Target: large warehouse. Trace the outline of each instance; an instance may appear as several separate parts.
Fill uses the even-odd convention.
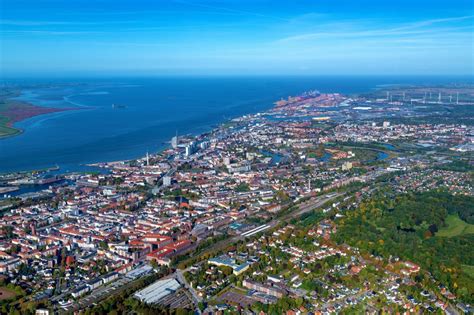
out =
[[[166,296],[174,292],[180,288],[180,283],[176,279],[172,278],[171,279],[161,280],[154,283],[140,291],[134,294],[134,297],[144,302],[149,304],[156,303]]]

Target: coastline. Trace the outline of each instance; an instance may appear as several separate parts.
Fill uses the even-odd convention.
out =
[[[243,115],[272,110],[274,102],[289,95],[297,95],[303,91],[317,88],[323,92],[329,93],[334,91],[345,95],[363,93],[381,83],[392,83],[396,79],[372,79],[364,81],[354,78],[335,80],[312,78],[293,79],[279,78],[265,80],[244,78],[223,80],[211,79],[201,80],[180,78],[172,80],[139,79],[139,86],[133,85],[133,90],[124,89],[124,82],[94,82],[86,84],[73,83],[69,84],[53,83],[34,85],[8,87],[22,91],[20,101],[43,107],[90,109],[87,111],[58,113],[28,118],[13,126],[26,131],[18,137],[1,138],[2,152],[0,156],[1,172],[10,172],[43,168],[58,165],[65,171],[81,171],[84,165],[111,161],[136,159],[142,157],[146,152],[155,153],[166,149],[166,144],[176,133],[197,135],[211,131],[217,126],[228,123],[232,119]],[[128,107],[118,110],[110,107],[113,103],[124,104]],[[400,82],[413,81],[401,78]]]
[[[0,140],[20,135],[24,132],[24,130],[15,126],[16,123],[26,120],[30,118],[43,115],[79,109],[74,107],[59,108],[47,107],[35,105],[25,101],[14,99],[21,94],[21,90],[17,89],[13,90],[9,90],[5,89],[0,96]]]
[[[132,154],[130,151],[124,150],[116,156],[110,154],[96,158],[89,159],[81,161],[65,161],[55,157],[50,164],[42,163],[39,165],[26,165],[20,168],[1,169],[0,173],[5,173],[46,168],[55,165],[60,165],[61,171],[66,173],[80,171],[85,168],[90,164],[105,163],[118,160],[125,161],[141,158],[148,149],[152,153],[157,153],[167,149],[165,141],[170,139],[168,137],[161,139],[162,135],[160,133],[155,144],[149,145],[142,150],[135,150]],[[88,92],[86,93],[74,91],[68,91],[65,93],[60,92],[63,101],[61,105],[55,98],[51,103],[51,107],[55,109],[60,109],[62,111],[72,109],[97,109],[96,112],[107,117],[114,116],[120,116],[124,117],[130,113],[136,113],[137,104],[133,103],[122,110],[113,109],[109,106],[102,105],[110,101],[100,102],[94,105],[94,101],[86,102],[80,102],[69,98],[79,95],[91,96],[100,95],[102,96],[112,94],[108,92]],[[239,117],[244,113],[235,113],[231,112],[224,115],[214,115],[221,117],[216,121],[215,117],[210,123],[203,119],[195,121],[193,117],[187,118],[191,123],[180,126],[183,122],[179,121],[179,130],[185,134],[189,134],[195,136],[212,131],[215,127],[225,123],[234,118]],[[113,139],[125,136],[131,139],[140,137],[144,134],[152,134],[156,128],[172,130],[175,131],[176,127],[173,121],[160,119],[151,124],[140,126],[139,129],[131,129],[124,131],[120,130],[120,133],[110,135],[107,139]],[[19,124],[15,125],[16,129],[23,129],[28,132],[30,124],[35,124],[37,120],[42,120],[39,114],[22,120]],[[42,108],[49,107],[50,100],[43,102],[41,100],[37,103],[34,98],[26,94],[26,97],[18,97],[18,102],[28,103]],[[13,136],[9,136],[2,139],[8,138],[8,146],[14,146],[10,144],[21,142],[15,140]],[[150,111],[154,113],[158,112],[153,107],[143,108],[138,107],[141,112]],[[13,157],[13,151],[5,151],[5,159],[8,159],[7,154]],[[42,146],[40,153],[45,152],[50,148]],[[94,146],[96,142],[87,142],[86,145]],[[79,149],[75,147],[73,149],[79,152],[87,149]],[[21,155],[20,157],[26,160],[27,155]],[[56,115],[64,116],[56,110]],[[97,142],[104,141],[104,139],[98,139]],[[63,105],[66,108],[55,107]],[[31,139],[31,133],[26,137]],[[93,148],[88,151],[92,151],[96,148]],[[98,86],[101,90],[103,86]],[[72,150],[65,154],[70,154]],[[66,112],[64,115],[69,116]],[[131,86],[136,88],[136,85]],[[251,108],[250,112],[254,111]],[[39,138],[35,135],[34,138]],[[56,121],[63,121],[59,119]],[[84,115],[79,116],[84,117]]]

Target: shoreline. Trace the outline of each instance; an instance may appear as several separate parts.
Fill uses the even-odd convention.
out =
[[[71,170],[69,165],[60,165],[61,173],[67,174],[79,172],[76,168],[90,167],[99,170],[104,168],[99,165],[103,165],[113,163],[122,163],[143,158],[143,154],[139,154],[122,158],[86,161],[76,164]],[[86,109],[93,109],[93,107],[69,100],[71,96],[79,95],[83,93],[67,94],[63,95],[64,102],[77,107],[58,108],[54,107],[49,107],[41,105],[37,105],[31,100],[14,99],[22,94],[19,88],[19,94],[11,97],[12,101],[29,105],[36,108],[49,109],[54,109],[50,112],[44,113],[45,114],[53,114],[71,110]],[[196,130],[187,134],[188,136],[197,137],[210,132],[227,124],[234,119],[238,119],[246,115],[250,115],[263,112],[260,110],[254,112],[252,111],[241,114],[235,116],[225,117],[220,121],[211,125],[198,128],[202,130]],[[156,150],[150,152],[150,154],[159,154],[170,148],[170,140],[161,143]],[[30,169],[21,168],[23,169],[6,171],[0,170],[0,174],[5,174],[27,172],[33,172],[38,170],[34,168]],[[0,140],[23,134],[25,128],[14,128],[19,132],[16,134],[2,137],[0,134]],[[44,114],[43,113],[32,116],[13,122],[15,123],[39,116]],[[41,167],[40,169],[47,169],[53,166],[53,164]],[[265,112],[274,107],[269,104],[269,108],[265,109]],[[2,114],[0,111],[0,118]]]
[[[248,112],[244,114],[233,117],[229,117],[225,118],[220,122],[210,127],[205,131],[187,134],[190,136],[195,137],[200,137],[206,134],[211,133],[218,129],[222,128],[226,129],[230,127],[232,122],[237,122],[244,118],[252,116],[269,115],[275,115],[274,110],[280,107],[276,104],[280,101],[276,100],[267,109],[254,112]],[[116,164],[122,164],[127,163],[131,161],[143,159],[145,157],[142,155],[138,155],[133,157],[115,160],[96,161],[85,163],[81,163],[77,166],[83,166],[90,167],[94,168],[98,170],[103,169],[107,169],[112,166]],[[166,142],[163,142],[159,149],[154,152],[150,152],[150,154],[161,154],[170,148],[170,141]],[[70,171],[63,173],[66,174],[75,173],[78,171]],[[21,170],[24,172],[31,172],[36,170]],[[69,101],[66,96],[65,100],[69,103],[75,104]],[[71,108],[71,110],[78,109],[83,109],[81,108]],[[4,174],[11,172],[2,172]],[[338,93],[336,95],[344,95]],[[40,105],[35,107],[41,107]],[[380,152],[385,152],[381,150]],[[59,110],[58,112],[63,110]]]
[[[76,159],[73,161],[58,159],[52,159],[41,161],[41,163],[34,163],[30,164],[24,163],[12,163],[13,167],[7,167],[9,158],[7,157],[5,165],[5,170],[2,170],[2,173],[20,171],[45,167],[52,166],[55,164],[60,164],[61,169],[61,173],[65,171],[67,172],[79,170],[79,171],[85,166],[91,165],[93,168],[95,165],[121,161],[128,161],[142,158],[147,150],[151,153],[160,153],[169,148],[169,138],[162,140],[159,135],[160,144],[157,147],[156,142],[148,146],[142,145],[145,148],[142,150],[133,148],[130,150],[125,150],[121,152],[114,149],[114,154],[94,154],[86,156],[87,158]],[[229,124],[233,119],[237,119],[250,114],[250,115],[259,113],[265,115],[275,109],[272,103],[279,100],[281,96],[274,96],[267,104],[264,108],[254,105],[252,110],[251,106],[245,107],[245,113],[240,112],[235,114],[235,116],[226,114],[225,117],[220,116],[213,123],[208,125],[202,124],[200,120],[198,121],[199,127],[193,128],[191,134],[194,136],[198,136]],[[70,93],[64,94],[66,102],[71,103],[71,100],[68,99],[69,95],[81,94],[83,93]],[[336,94],[348,95],[351,92],[340,91]],[[20,128],[22,129],[29,130],[23,124],[19,124]],[[35,106],[47,106],[49,103],[41,103]],[[72,107],[72,105],[65,104],[66,107]],[[71,109],[84,109],[85,107]],[[295,115],[291,117],[298,119]],[[173,126],[167,129],[174,129]],[[281,114],[283,118],[287,116]],[[288,94],[291,95],[299,95],[297,94]],[[8,154],[13,157],[12,153]],[[24,102],[28,102],[28,100],[24,100]],[[130,139],[134,136],[134,132]],[[114,155],[117,151],[118,155]],[[147,149],[151,147],[151,150]],[[87,107],[91,108],[95,107]]]
[[[14,99],[21,95],[21,89],[10,90],[6,89],[2,95],[0,95],[0,141],[4,139],[20,135],[26,130],[15,126],[15,124],[37,116],[75,110],[81,109],[70,107],[60,108],[48,107],[36,105],[26,101]]]
[[[5,117],[10,120],[4,126],[17,131],[13,134],[0,135],[0,139],[4,139],[20,135],[25,131],[25,129],[19,128],[14,126],[14,124],[36,117],[51,114],[59,113],[69,111],[78,110],[74,108],[55,109],[57,108],[41,107],[24,103],[28,106],[33,110],[36,108],[43,108],[46,110],[41,110],[32,114],[25,115],[20,118],[11,119],[8,115],[4,115],[3,113],[0,113],[0,117]],[[13,110],[18,110],[15,106]],[[21,106],[23,105],[18,105]]]

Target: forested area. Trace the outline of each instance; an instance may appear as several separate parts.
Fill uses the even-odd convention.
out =
[[[466,224],[474,224],[474,197],[460,195],[454,196],[445,192],[435,191],[423,193],[413,193],[394,196],[387,194],[381,194],[363,203],[355,211],[346,213],[346,217],[340,221],[338,232],[334,238],[341,243],[347,243],[373,255],[386,257],[395,256],[418,263],[433,275],[435,279],[445,285],[461,299],[470,303],[474,302],[474,278],[471,271],[474,261],[474,253],[472,245],[474,244],[474,233],[463,233],[447,237],[437,236],[438,231],[447,227],[446,221],[449,215],[459,216]]]

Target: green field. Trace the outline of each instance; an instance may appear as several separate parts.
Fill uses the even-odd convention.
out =
[[[468,265],[462,265],[462,270],[471,277],[474,278],[474,266]]]
[[[17,294],[16,292],[8,288],[4,287],[0,287],[0,300],[6,300],[14,298]]]
[[[436,233],[437,236],[446,237],[452,237],[460,235],[469,234],[474,233],[474,226],[473,224],[469,224],[459,218],[458,215],[449,215],[446,220],[447,227],[445,227],[439,230],[440,231]]]

